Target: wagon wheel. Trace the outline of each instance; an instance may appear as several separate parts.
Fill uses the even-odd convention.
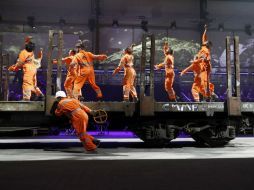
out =
[[[93,117],[94,121],[98,124],[101,124],[106,123],[108,116],[106,111],[102,110],[96,110],[95,115]]]
[[[191,135],[191,137],[195,140],[197,144],[202,145],[204,145],[206,143],[200,134],[195,134],[197,133]]]
[[[214,129],[212,128],[209,129],[206,129],[200,132],[199,132],[194,135],[192,135],[192,138],[197,142],[201,144],[205,144],[211,147],[222,147],[226,145],[231,140],[225,137],[215,137],[213,133],[214,133]]]

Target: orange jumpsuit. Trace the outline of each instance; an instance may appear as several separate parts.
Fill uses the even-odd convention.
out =
[[[165,78],[165,89],[168,94],[169,98],[169,100],[174,101],[176,100],[175,92],[172,86],[173,86],[174,79],[175,75],[174,70],[174,57],[172,55],[168,54],[167,54],[165,58],[163,63],[157,65],[154,67],[158,69],[165,68],[166,75]],[[165,52],[164,50],[164,54],[166,54]]]
[[[194,72],[194,81],[192,87],[192,94],[195,101],[198,102],[200,101],[200,95],[201,93],[204,98],[210,97],[210,95],[214,93],[214,86],[210,81],[211,65],[210,61],[211,59],[210,54],[210,50],[206,47],[207,39],[207,33],[206,35],[207,30],[205,28],[205,30],[202,37],[202,47],[201,49],[195,57],[196,57],[194,61],[192,61],[192,64],[181,72],[181,76],[182,75],[191,70]]]
[[[197,102],[201,101],[200,100],[199,92],[200,94],[203,90],[202,89],[202,84],[200,74],[202,70],[202,68],[200,62],[201,61],[195,60],[194,60],[191,65],[182,71],[181,74],[182,75],[191,70],[193,71],[194,75],[194,81],[193,83],[191,93],[192,91],[192,95],[195,101]]]
[[[205,98],[206,97],[210,94],[207,93],[207,83],[208,85],[207,76],[207,72],[206,63],[205,65],[202,59],[195,59],[190,66],[185,69],[181,72],[181,76],[182,75],[191,70],[194,72],[194,81],[192,87],[192,94],[195,101],[198,102],[200,101],[200,95],[198,94],[202,94]],[[214,91],[214,85],[211,83],[209,83],[209,88],[211,95]]]
[[[202,36],[202,45],[203,45],[197,56],[197,58],[202,60],[201,65],[202,63],[203,70],[201,74],[201,77],[203,89],[202,95],[205,97],[210,97],[214,92],[214,86],[211,82],[210,84],[210,76],[212,68],[211,63],[211,55],[210,50],[206,45],[208,42],[207,32],[207,28],[205,28],[205,30]]]
[[[201,94],[205,97],[210,97],[211,95],[214,91],[214,86],[211,82],[210,84],[210,74],[212,69],[210,61],[210,50],[205,46],[203,46],[199,52],[197,56],[197,59],[200,60],[200,64],[202,69],[200,74],[202,89]]]
[[[70,67],[70,65],[74,57],[74,54],[69,54],[69,56],[62,59],[62,63],[65,63],[67,68],[67,73],[66,78],[64,83],[64,87],[67,95],[67,97],[71,98],[75,97],[73,95],[73,92],[74,82],[77,76],[77,68],[75,67]],[[52,62],[55,64],[57,64],[57,61],[55,60]]]
[[[23,70],[24,75],[23,76],[23,86],[22,84],[23,92],[23,100],[28,101],[30,100],[32,92],[36,94],[36,96],[38,96],[43,95],[39,88],[37,86],[37,80],[36,76],[37,72],[37,68],[38,68],[35,63],[34,53],[33,52],[29,52],[25,49],[20,52],[19,57],[16,64],[11,66],[11,67],[8,69],[12,71],[16,71],[20,68],[24,69]],[[37,59],[41,59],[42,55],[42,53],[41,53],[39,58]]]
[[[55,111],[56,116],[66,115],[70,120],[72,124],[72,125],[75,129],[78,137],[83,144],[85,149],[89,151],[91,150],[95,150],[96,149],[96,145],[92,142],[94,138],[95,137],[90,136],[86,131],[88,123],[88,117],[87,113],[91,112],[90,108],[80,103],[78,100],[74,99],[66,98],[62,98],[59,103],[57,108]]]
[[[123,99],[126,101],[130,100],[129,99],[129,97],[130,93],[132,97],[137,99],[137,93],[134,84],[136,76],[136,73],[134,68],[133,67],[134,64],[133,63],[134,58],[133,55],[126,53],[124,53],[126,54],[122,57],[118,66],[115,70],[113,74],[119,73],[118,72],[122,69],[120,68],[124,67],[124,71],[123,88]]]
[[[71,64],[70,63],[70,67],[74,68],[74,67],[78,68],[77,78],[75,79],[74,84],[73,94],[74,98],[78,99],[81,95],[81,90],[83,86],[87,80],[95,91],[97,95],[97,98],[102,98],[102,93],[100,89],[96,84],[95,79],[95,75],[93,65],[93,61],[96,60],[104,60],[108,57],[105,55],[95,55],[90,52],[87,52],[83,50],[82,50],[74,56],[74,57]]]

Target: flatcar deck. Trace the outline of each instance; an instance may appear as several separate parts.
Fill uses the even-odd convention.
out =
[[[155,105],[155,111],[158,112],[163,112],[167,111],[174,112],[226,112],[226,106],[225,102],[177,102],[173,103],[161,102],[156,102]],[[241,102],[241,112],[254,112],[254,102]]]
[[[157,112],[204,112],[208,113],[221,112],[226,112],[226,106],[224,102],[155,102],[155,107],[154,111]],[[0,112],[25,112],[32,111],[41,112],[45,111],[45,103],[42,101],[35,102],[29,101],[0,101]],[[130,116],[136,111],[139,104],[131,102],[117,102],[115,101],[111,102],[107,102],[101,101],[103,102],[82,102],[92,109],[102,109],[109,112],[125,112],[126,116]],[[241,112],[254,112],[254,102],[241,102]]]
[[[45,110],[45,106],[44,102],[40,101],[36,102],[28,101],[0,101],[0,112],[25,112],[30,111],[43,112]]]

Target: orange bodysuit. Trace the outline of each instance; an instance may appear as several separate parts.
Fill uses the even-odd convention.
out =
[[[206,89],[208,84],[206,78],[207,80],[207,74],[205,66],[207,65],[203,64],[203,61],[199,59],[197,59],[193,61],[191,65],[182,71],[181,74],[182,75],[191,70],[193,71],[194,75],[194,81],[192,87],[192,94],[195,101],[198,102],[200,101],[200,95],[198,94],[202,94],[205,97],[207,97],[207,91]],[[211,83],[209,83],[209,87],[210,93],[213,93],[214,91],[214,85]]]
[[[165,90],[167,91],[168,95],[170,101],[175,101],[176,99],[175,90],[174,92],[173,86],[175,74],[174,71],[174,57],[172,55],[164,53],[166,56],[163,63],[156,65],[155,68],[158,69],[165,68],[166,75],[165,76]]]
[[[108,57],[105,55],[95,55],[90,52],[87,52],[83,50],[80,51],[75,55],[70,66],[71,68],[75,67],[79,68],[78,70],[77,77],[74,82],[74,86],[73,93],[74,98],[78,99],[81,95],[81,90],[83,86],[87,80],[95,91],[97,95],[97,98],[102,98],[102,93],[100,89],[96,84],[95,79],[95,75],[94,71],[93,62],[95,60],[104,60]]]
[[[62,63],[66,64],[67,72],[66,78],[64,83],[64,87],[67,95],[67,97],[72,98],[75,96],[73,94],[74,82],[77,76],[77,67],[70,67],[70,65],[74,57],[75,56],[70,54],[69,56],[62,59]],[[57,64],[57,61],[55,60],[52,62],[55,64]]]
[[[20,68],[24,69],[23,70],[24,75],[23,76],[23,86],[22,84],[23,92],[23,100],[28,101],[30,100],[32,92],[36,94],[36,96],[43,96],[42,92],[40,90],[37,86],[37,79],[36,77],[38,65],[35,64],[39,62],[40,62],[42,57],[42,53],[39,54],[40,57],[36,60],[34,57],[34,53],[33,52],[29,52],[25,49],[20,52],[19,57],[16,64],[9,67],[9,70],[12,71],[16,71]]]
[[[192,94],[195,101],[199,102],[200,100],[200,94],[204,97],[206,98],[212,96],[210,95],[214,93],[214,86],[210,81],[210,74],[212,69],[211,64],[211,60],[210,51],[206,45],[208,43],[207,38],[207,30],[206,28],[202,36],[202,46],[200,50],[196,56],[195,55],[195,60],[193,60],[191,65],[182,71],[181,74],[182,75],[191,70],[194,72],[194,81],[192,87]]]
[[[125,53],[123,57],[122,57],[118,66],[115,70],[113,74],[119,73],[118,72],[122,69],[120,68],[124,67],[124,71],[123,88],[123,97],[124,101],[128,101],[129,99],[129,98],[130,93],[132,97],[133,98],[137,99],[137,93],[134,84],[136,76],[136,73],[134,68],[133,67],[134,63],[133,65],[134,56],[130,54],[126,53]]]
[[[211,95],[214,91],[214,86],[211,82],[210,84],[210,74],[212,69],[211,62],[210,51],[206,46],[202,46],[202,47],[198,54],[197,55],[197,59],[200,60],[201,67],[202,69],[200,75],[201,80],[202,90],[201,94],[206,98],[211,96]]]
[[[78,100],[74,99],[66,98],[62,98],[59,103],[57,108],[55,111],[56,116],[59,116],[64,115],[68,117],[76,131],[77,135],[80,139],[80,140],[83,144],[85,149],[89,151],[92,150],[96,149],[96,145],[92,142],[94,138],[88,134],[87,133],[86,128],[87,130],[88,121],[88,117],[87,113],[91,113],[91,109],[84,105],[79,102]]]
[[[206,46],[204,45],[208,43],[207,28],[207,26],[205,26],[205,30],[202,36],[202,45],[203,45],[201,49],[198,54],[198,58],[200,59],[201,57],[202,61],[203,67],[204,72],[201,75],[204,90],[203,95],[205,97],[210,97],[213,93],[214,95],[214,86],[211,82],[210,84],[210,75],[212,70],[211,61],[211,56],[210,49]]]
[[[193,83],[191,93],[192,91],[192,95],[195,101],[198,102],[200,101],[200,97],[199,92],[200,94],[203,90],[202,89],[202,84],[200,74],[202,70],[202,68],[200,62],[201,61],[195,60],[194,60],[191,65],[182,71],[181,74],[182,75],[191,70],[193,71],[194,75],[194,81]]]

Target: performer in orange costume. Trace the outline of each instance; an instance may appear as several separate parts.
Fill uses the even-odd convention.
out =
[[[196,58],[192,61],[191,62],[192,64],[181,72],[181,76],[187,72],[191,70],[194,72],[194,82],[192,88],[192,94],[195,101],[199,102],[200,100],[200,94],[205,98],[210,98],[211,96],[215,98],[218,96],[214,93],[214,86],[210,81],[210,74],[212,69],[210,61],[211,61],[210,50],[211,46],[211,42],[207,40],[207,27],[205,24],[205,30],[202,37],[202,45],[201,49],[195,57]]]
[[[114,75],[120,71],[122,67],[124,67],[124,71],[123,88],[123,100],[125,101],[129,101],[129,95],[131,94],[132,97],[134,102],[136,102],[138,101],[137,94],[134,84],[136,76],[136,73],[134,68],[133,67],[133,61],[134,59],[132,47],[129,47],[124,50],[124,54],[120,61],[119,65],[118,66],[114,71],[112,75],[114,76]]]
[[[210,51],[212,44],[209,40],[208,42],[207,31],[207,25],[205,25],[205,30],[202,36],[202,47],[197,56],[199,60],[200,58],[201,60],[201,64],[204,70],[201,74],[201,78],[203,83],[203,90],[202,95],[206,98],[210,98],[214,93],[214,86],[211,82],[210,84],[210,76],[212,68],[211,63],[211,55]]]
[[[165,58],[163,63],[156,65],[155,66],[155,70],[159,70],[160,69],[165,68],[166,75],[165,78],[165,90],[167,91],[169,98],[170,101],[176,101],[176,97],[175,92],[173,88],[174,79],[175,75],[174,70],[174,63],[173,50],[169,47],[168,43],[165,43],[164,48],[164,52]]]
[[[70,50],[69,52],[69,56],[66,57],[62,59],[62,63],[64,63],[66,64],[67,72],[66,78],[64,83],[64,87],[67,95],[69,98],[73,98],[73,92],[74,82],[77,76],[77,68],[75,67],[70,67],[70,65],[73,59],[76,52],[75,50]],[[57,60],[53,60],[53,63],[56,64],[57,64]]]
[[[86,131],[88,123],[88,117],[87,113],[92,114],[92,116],[95,112],[86,106],[82,104],[77,100],[72,98],[71,99],[66,97],[66,95],[64,91],[57,91],[56,94],[57,101],[59,102],[55,111],[55,115],[58,116],[64,115],[68,117],[76,131],[77,136],[81,139],[80,140],[83,144],[84,148],[88,151],[92,151],[96,149],[100,142],[98,139],[96,139],[87,133]]]
[[[200,60],[196,59],[195,58],[192,62],[191,60],[191,65],[185,69],[181,72],[180,76],[184,75],[185,73],[191,70],[193,71],[194,75],[194,81],[192,86],[192,90],[191,90],[194,101],[199,102],[200,100],[200,93],[202,94],[204,91],[202,84],[201,73],[203,69],[203,68],[200,63]]]
[[[38,59],[34,59],[34,53],[35,45],[32,41],[31,43],[31,38],[26,38],[25,43],[25,49],[20,52],[19,57],[16,64],[9,67],[8,71],[18,71],[21,67],[23,70],[23,74],[24,72],[23,79],[23,86],[22,84],[23,92],[23,100],[25,101],[29,101],[31,97],[31,93],[35,93],[37,97],[40,97],[41,99],[45,98],[43,94],[37,86],[37,77],[36,79],[37,70],[40,66],[43,53],[42,54],[42,50],[39,52]]]
[[[77,78],[75,79],[73,92],[74,98],[79,99],[81,96],[81,90],[83,86],[87,80],[95,91],[97,95],[97,98],[100,99],[102,98],[102,93],[100,88],[96,85],[95,78],[93,63],[94,60],[98,60],[102,61],[108,58],[107,57],[107,56],[103,54],[104,55],[95,55],[90,52],[86,52],[84,49],[85,47],[83,42],[78,42],[76,45],[77,49],[78,47],[78,52],[74,57],[71,64],[70,65],[71,68],[78,68]]]

